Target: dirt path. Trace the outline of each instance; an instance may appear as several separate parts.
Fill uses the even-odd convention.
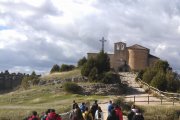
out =
[[[149,96],[149,105],[161,105],[161,99],[153,96],[150,94],[145,93],[145,90],[142,88],[140,86],[135,80],[136,74],[134,74],[127,72],[123,72],[119,73],[120,75],[120,76],[122,83],[127,84],[128,86],[128,88],[127,93],[125,97],[133,97],[131,98],[127,98],[124,100],[128,101],[132,101],[133,103],[134,99],[134,95],[135,97],[135,101],[147,101],[145,102],[135,102],[136,105],[148,105],[148,97],[142,97],[145,96]],[[167,102],[166,100],[162,100],[163,105],[172,105],[173,103]],[[174,103],[177,104],[179,105],[178,103]]]

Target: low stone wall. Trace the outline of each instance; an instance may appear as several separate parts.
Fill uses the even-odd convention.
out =
[[[39,84],[37,85],[43,85],[56,84],[61,84],[67,82],[77,82],[75,83],[82,82],[88,82],[88,78],[82,76],[79,76],[75,77],[63,79],[59,79],[49,80],[48,81],[44,80],[40,80]]]
[[[120,85],[118,84],[110,84],[96,83],[96,84],[80,85],[81,86],[83,90],[82,89],[82,94],[87,95],[93,95],[91,94],[96,95],[119,95],[123,93],[123,90],[122,90]]]

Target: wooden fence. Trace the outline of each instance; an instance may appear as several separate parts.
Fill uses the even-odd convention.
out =
[[[176,101],[180,102],[180,93],[175,93],[165,92],[161,91],[156,88],[155,88],[144,82],[140,79],[138,79],[138,82],[144,86],[145,86],[145,88],[153,92],[154,93],[158,94],[158,95],[160,98],[162,102],[162,99],[165,99],[169,101],[172,101],[174,105],[175,100]],[[148,98],[149,100],[149,97]]]
[[[135,103],[140,102],[144,102],[149,104],[152,103],[156,103],[154,102],[159,103],[162,105],[164,103],[172,103],[173,106],[175,103],[180,103],[180,102],[175,99],[168,100],[164,100],[167,98],[162,96],[161,97],[160,96],[158,100],[158,98],[155,100],[150,98],[154,98],[154,96],[140,96],[136,95],[138,96],[127,96],[124,98],[129,98],[134,99],[131,101]],[[142,100],[138,100],[138,98],[146,98]]]

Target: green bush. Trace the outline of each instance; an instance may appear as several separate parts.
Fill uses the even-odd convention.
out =
[[[96,60],[92,58],[89,58],[88,60],[83,66],[81,70],[82,77],[83,76],[84,76],[88,77],[89,75],[89,74],[94,67],[96,67]]]
[[[72,93],[80,93],[81,89],[80,85],[79,87],[78,84],[71,82],[67,82],[63,84],[63,87],[65,91]]]
[[[135,79],[137,82],[138,78],[142,80],[143,79],[143,75],[145,71],[144,70],[140,70],[142,71],[138,72],[138,74],[136,78]]]
[[[54,66],[53,64],[52,70],[51,68],[50,73],[59,72],[60,70],[60,66],[56,64]]]
[[[148,70],[143,74],[143,79],[142,80],[147,83],[149,84],[149,82],[150,84],[153,78],[156,74],[156,70],[155,72],[154,70],[149,68],[150,69],[146,69]]]
[[[120,83],[120,78],[119,74],[118,74],[111,72],[106,72],[105,74],[104,72],[103,78],[101,80],[103,83],[108,84],[116,83]]]
[[[180,81],[177,73],[171,72],[173,71],[168,71],[166,74],[167,86],[167,90],[173,92],[178,92],[178,89],[180,89],[179,87],[180,85]]]
[[[90,81],[97,80],[98,76],[98,71],[96,67],[94,67],[89,74],[88,78],[89,78]]]
[[[159,71],[166,73],[167,70],[170,69],[169,65],[167,61],[159,60],[154,64],[153,68],[154,70]]]
[[[151,85],[154,87],[158,88],[158,89],[163,91],[166,90],[167,86],[167,84],[166,77],[164,73],[159,72],[159,73],[156,74],[156,75],[153,79],[150,84]]]
[[[75,67],[76,66],[72,65],[62,64],[59,71],[61,72],[73,70]]]
[[[102,50],[101,52],[97,54],[96,62],[96,66],[98,70],[98,73],[101,74],[104,72],[106,72],[110,71],[110,60],[106,52],[105,54]]]
[[[84,65],[87,61],[86,57],[84,57],[78,61],[78,67],[80,67]]]
[[[87,77],[92,81],[101,81],[103,78],[104,80],[102,81],[105,81],[105,83],[109,83],[109,77],[105,76],[107,77],[104,77],[105,74],[103,73],[110,71],[110,63],[108,55],[102,51],[100,52],[99,52],[95,58],[92,58],[92,57],[87,60],[87,61],[83,66],[81,70],[81,72],[82,76],[86,76]],[[111,79],[112,81],[112,77],[110,77]]]

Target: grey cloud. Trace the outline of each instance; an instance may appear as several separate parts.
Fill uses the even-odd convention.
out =
[[[19,42],[13,46],[17,51],[8,50],[8,49],[0,51],[0,57],[4,57],[0,61],[1,65],[3,64],[9,66],[8,68],[15,66],[21,66],[33,68],[41,70],[44,69],[48,70],[53,64],[60,64],[65,63],[76,64],[77,60],[85,56],[87,52],[98,52],[101,48],[101,43],[98,41],[104,36],[107,41],[105,44],[106,51],[112,53],[113,51],[114,42],[122,41],[127,43],[128,46],[135,44],[139,44],[144,46],[150,48],[152,54],[169,61],[173,68],[180,71],[180,65],[178,62],[180,59],[180,49],[178,45],[180,44],[180,33],[178,33],[178,28],[180,25],[179,18],[180,20],[180,1],[176,0],[169,2],[169,0],[98,0],[91,5],[98,10],[98,12],[86,14],[87,15],[77,15],[77,17],[72,19],[72,23],[65,25],[58,26],[56,23],[52,22],[47,19],[48,15],[56,17],[57,16],[62,16],[66,13],[61,8],[61,3],[58,10],[53,4],[53,1],[46,0],[40,7],[34,7],[24,3],[15,4],[13,3],[6,3],[6,8],[11,7],[14,11],[10,10],[6,13],[0,14],[0,17],[6,18],[10,20],[9,25],[15,27],[18,31],[27,36],[28,40],[27,41]],[[29,9],[35,13],[31,16],[26,17],[18,16],[17,11]],[[158,49],[158,45],[165,45],[165,49]],[[42,59],[35,56],[44,56],[48,58]],[[46,37],[47,35],[52,42],[48,42]],[[24,25],[28,27],[28,29],[23,29]],[[5,66],[1,68],[7,67]]]

